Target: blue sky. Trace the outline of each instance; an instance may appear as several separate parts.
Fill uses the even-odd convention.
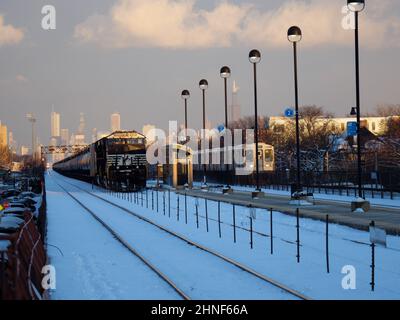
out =
[[[179,93],[186,88],[192,92],[189,102],[189,125],[197,129],[201,124],[201,96],[197,81],[206,77],[211,85],[207,93],[207,117],[216,125],[223,120],[223,87],[219,72],[220,66],[229,65],[232,70],[232,80],[236,80],[241,89],[240,99],[244,116],[252,114],[253,106],[251,65],[246,58],[250,49],[259,48],[264,56],[259,67],[260,114],[277,115],[293,102],[292,50],[284,35],[288,27],[297,23],[303,30],[304,36],[299,49],[300,104],[316,104],[337,115],[345,115],[354,103],[354,63],[353,32],[342,28],[341,23],[344,15],[340,12],[346,1],[338,0],[258,1],[246,0],[208,1],[148,0],[46,0],[1,0],[0,15],[3,19],[0,29],[0,120],[8,125],[20,143],[30,144],[30,133],[25,114],[31,111],[38,117],[41,143],[47,144],[50,131],[50,112],[53,106],[61,115],[62,127],[77,130],[80,111],[86,114],[88,135],[93,127],[103,130],[109,129],[109,114],[115,111],[121,112],[123,128],[140,130],[144,124],[154,124],[165,129],[168,120],[182,121],[183,104]],[[398,59],[400,52],[400,4],[396,0],[370,1],[360,16],[362,105],[363,110],[372,111],[379,103],[400,103],[400,66]],[[55,5],[57,16],[57,30],[46,31],[41,28],[41,7],[48,4]]]

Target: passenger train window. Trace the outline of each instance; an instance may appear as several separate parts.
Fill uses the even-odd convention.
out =
[[[272,150],[268,149],[266,150],[265,151],[265,155],[264,153],[265,161],[273,161],[273,154]]]

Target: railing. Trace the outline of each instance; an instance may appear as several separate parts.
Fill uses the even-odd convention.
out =
[[[42,183],[43,191],[42,205],[41,205],[36,225],[33,214],[29,212],[25,212],[24,216],[25,222],[14,234],[0,235],[0,240],[5,240],[11,242],[6,251],[0,251],[0,300],[36,300],[41,299],[44,291],[41,284],[42,278],[42,269],[46,262],[46,251],[43,243],[46,235],[46,193],[44,183]]]
[[[357,174],[353,172],[313,172],[311,173],[302,173],[301,179],[303,188],[308,192],[344,196],[358,196]],[[376,179],[371,179],[371,173],[366,173],[362,176],[364,196],[370,198],[395,199],[400,197],[400,171],[393,170],[390,172],[381,172],[377,174]],[[256,183],[255,174],[244,176],[236,176],[234,172],[218,171],[209,171],[207,174],[207,181],[214,184],[250,187],[254,187]],[[294,176],[295,172],[288,172],[274,172],[268,173],[264,172],[260,173],[260,186],[265,189],[271,189],[290,192],[294,181]],[[194,181],[203,181],[203,171],[194,171]]]
[[[33,300],[40,299],[43,292],[41,284],[42,275],[41,274],[42,267],[46,264],[46,255],[41,236],[34,222],[33,215],[27,211],[25,214],[25,222],[19,230],[13,234],[9,235],[0,235],[0,240],[7,240],[12,243],[5,252],[0,252],[1,262],[0,260],[1,278],[1,287],[0,296],[2,300]]]

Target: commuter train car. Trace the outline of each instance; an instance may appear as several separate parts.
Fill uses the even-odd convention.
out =
[[[228,170],[237,169],[246,166],[250,168],[256,168],[255,144],[251,145],[241,146],[235,146],[235,150],[238,149],[242,151],[241,156],[245,162],[238,165],[237,160],[234,166],[230,165],[226,166],[224,163],[224,156],[225,148],[215,148],[204,150],[208,156],[206,168],[208,172],[225,171],[228,167]],[[263,143],[259,143],[258,148],[259,168],[259,172],[270,172],[275,171],[275,161],[274,146]],[[198,157],[197,164],[194,165],[194,170],[203,170],[203,166],[201,160],[202,152],[201,150],[194,153],[194,157]],[[252,158],[251,163],[248,163],[249,159],[249,155],[247,153],[251,150],[253,155]],[[232,152],[232,148],[228,147],[228,152]],[[213,159],[217,159],[218,161],[213,161]]]
[[[125,190],[133,190],[142,188],[146,186],[147,174],[146,147],[146,140],[145,136],[135,131],[117,131],[95,142],[80,152],[54,164],[53,169],[61,174],[86,181],[89,181],[107,187],[112,187],[117,185]]]

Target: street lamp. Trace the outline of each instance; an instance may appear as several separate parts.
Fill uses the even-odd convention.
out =
[[[360,133],[361,123],[360,100],[360,92],[359,69],[359,14],[365,7],[365,0],[348,0],[347,3],[348,9],[355,13],[355,63],[356,85],[356,110],[355,110],[357,118],[357,139],[358,177],[358,195],[360,199],[363,198],[362,185],[362,176],[361,153],[361,148]]]
[[[302,33],[300,28],[296,26],[293,26],[288,29],[287,35],[289,42],[293,43],[294,61],[294,73],[295,95],[295,108],[296,130],[296,149],[297,167],[296,178],[297,176],[296,183],[296,191],[298,194],[301,190],[301,174],[300,172],[301,168],[300,139],[299,116],[298,92],[298,86],[297,63],[297,43],[301,41],[302,37]]]
[[[204,79],[201,79],[199,83],[199,87],[202,91],[203,111],[203,139],[204,145],[206,145],[205,136],[206,122],[206,118],[205,114],[206,110],[205,97],[205,92],[208,88],[208,81]],[[204,163],[203,164],[203,184],[202,188],[204,189],[207,188],[206,171],[206,167],[205,158],[206,160],[205,154],[206,150],[203,150],[204,157],[203,158]]]
[[[183,90],[181,94],[182,99],[184,99],[185,105],[185,141],[187,141],[187,136],[188,138],[187,131],[188,127],[187,120],[187,101],[190,97],[190,92],[187,90]]]
[[[249,61],[253,64],[254,76],[254,98],[255,116],[254,114],[255,124],[254,129],[255,139],[256,149],[255,153],[256,163],[256,192],[261,192],[259,181],[259,166],[258,145],[258,122],[257,89],[257,70],[256,66],[261,60],[261,55],[260,51],[254,49],[250,51],[249,56]]]
[[[187,90],[183,90],[181,94],[182,99],[184,99],[185,107],[185,143],[189,142],[188,141],[188,136],[187,131],[188,127],[187,114],[187,101],[190,97],[190,92]],[[188,178],[186,185],[189,186],[189,164],[187,158],[187,149],[186,151],[186,156],[187,174],[187,180]],[[187,145],[186,146],[187,148]]]
[[[225,108],[225,134],[224,139],[225,155],[224,159],[227,159],[228,151],[227,138],[228,138],[227,134],[228,134],[228,110],[227,89],[227,80],[231,75],[231,71],[229,67],[225,66],[220,69],[220,75],[224,80],[224,88]],[[229,168],[229,166],[226,162],[225,166],[227,174],[227,172]],[[226,188],[230,188],[229,184]]]

